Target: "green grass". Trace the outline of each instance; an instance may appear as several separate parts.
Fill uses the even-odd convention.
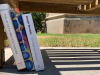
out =
[[[41,47],[100,47],[100,34],[51,34],[41,33],[37,33],[37,36],[40,48]],[[7,41],[5,41],[6,46],[7,45]]]
[[[100,34],[42,34],[38,33],[37,36],[39,37],[38,40],[40,46],[45,47],[51,47],[49,46],[54,47],[100,47]],[[47,37],[44,36],[48,36],[49,37]],[[46,37],[45,38],[44,38],[42,37]]]

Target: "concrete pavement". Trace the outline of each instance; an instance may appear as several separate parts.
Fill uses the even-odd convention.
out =
[[[10,48],[6,48],[5,50],[5,54],[6,66],[2,69],[0,69],[0,75],[100,75],[100,47],[94,47],[96,48],[92,47],[93,48],[85,47],[41,47],[41,50],[45,66],[45,70],[43,71],[38,72],[34,71],[29,72],[27,71],[18,71],[14,63],[14,58],[13,60],[12,52]]]

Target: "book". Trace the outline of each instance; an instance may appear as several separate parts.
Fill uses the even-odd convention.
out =
[[[27,36],[29,43],[31,51],[32,54],[35,67],[36,72],[37,71],[44,70],[45,66],[44,68],[44,64],[41,53],[38,42],[36,35],[35,29],[33,21],[32,16],[31,14],[23,14],[22,17],[25,28],[27,35]]]
[[[19,42],[22,53],[25,63],[26,67],[28,71],[35,70],[34,64],[31,52],[30,47],[28,41],[26,32],[24,26],[21,14],[18,8],[12,8],[11,11],[11,13],[14,25],[15,29],[17,35],[18,41]]]
[[[26,69],[26,67],[23,56],[22,55],[21,48],[20,48],[16,34],[13,23],[10,11],[10,8],[8,4],[0,4],[0,10],[1,18],[3,22],[5,29],[5,30],[7,34],[8,39],[12,50],[15,61],[16,65],[18,69],[19,70]]]

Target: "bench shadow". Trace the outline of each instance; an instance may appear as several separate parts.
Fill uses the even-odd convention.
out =
[[[0,72],[12,73],[17,74],[30,74],[45,75],[61,75],[61,73],[59,72],[64,71],[79,71],[92,70],[90,71],[95,70],[100,70],[100,50],[98,49],[43,49],[41,50],[45,66],[45,70],[43,71],[35,72],[37,71],[30,71],[32,72],[24,71],[18,71],[15,65],[9,65],[7,64],[4,68],[0,70]],[[6,62],[11,62],[10,64],[14,63],[13,57],[11,55],[11,59],[10,57]]]

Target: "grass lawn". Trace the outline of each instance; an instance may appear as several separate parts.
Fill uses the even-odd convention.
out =
[[[100,47],[100,34],[51,34],[41,33],[37,33],[37,36],[40,48],[41,47]],[[8,45],[8,41],[6,39],[5,44]]]
[[[47,34],[41,33],[43,34],[39,33],[38,32],[37,36],[40,47],[100,47],[100,34]]]

